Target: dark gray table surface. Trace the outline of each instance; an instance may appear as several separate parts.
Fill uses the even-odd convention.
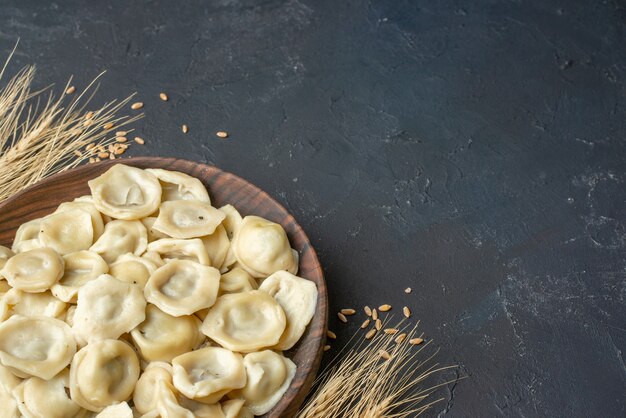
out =
[[[330,290],[331,310],[384,303],[411,306],[428,340],[440,348],[439,363],[460,365],[458,374],[468,378],[438,393],[445,399],[433,409],[432,416],[468,417],[514,416],[623,417],[626,413],[626,257],[626,9],[623,1],[323,1],[301,0],[251,1],[66,1],[6,0],[0,3],[0,41],[2,56],[7,56],[18,36],[22,38],[10,71],[32,62],[38,66],[38,83],[63,85],[72,73],[79,89],[106,68],[94,105],[137,91],[147,117],[134,125],[148,145],[131,149],[129,155],[176,156],[214,164],[252,181],[287,207],[306,230],[319,253]],[[344,341],[356,331],[356,320],[343,327],[332,315],[330,325]],[[230,132],[227,141],[214,137],[218,129]],[[158,101],[160,91],[169,93],[169,103]],[[182,123],[189,125],[189,134],[181,134]]]

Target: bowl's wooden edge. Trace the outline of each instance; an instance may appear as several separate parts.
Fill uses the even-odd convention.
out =
[[[23,195],[30,194],[45,196],[56,193],[63,193],[63,180],[78,176],[86,184],[86,180],[93,178],[114,164],[121,163],[143,168],[156,167],[185,172],[201,179],[209,178],[214,182],[244,185],[246,192],[260,205],[264,202],[269,202],[273,207],[275,217],[269,216],[269,220],[280,221],[288,234],[293,246],[301,252],[305,251],[314,262],[309,268],[298,274],[315,282],[318,288],[318,299],[315,316],[308,327],[303,340],[286,353],[290,357],[295,354],[299,368],[291,386],[278,404],[265,416],[269,418],[289,418],[294,416],[305,399],[314,381],[321,362],[328,321],[328,295],[322,269],[316,253],[304,231],[289,212],[268,194],[243,178],[210,165],[176,158],[152,157],[135,157],[123,159],[111,160],[80,166],[51,176],[29,187],[0,203],[0,244],[9,245],[14,235],[9,237],[8,231],[14,230],[16,222],[23,223],[55,210],[54,199],[46,199],[24,202],[19,202]],[[14,209],[10,217],[3,216],[7,207]],[[63,200],[71,200],[79,194]]]

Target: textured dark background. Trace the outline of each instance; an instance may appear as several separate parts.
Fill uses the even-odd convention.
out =
[[[471,417],[504,416],[623,417],[626,413],[626,257],[626,35],[626,12],[623,1],[282,1],[156,1],[56,2],[6,0],[0,3],[0,52],[6,57],[18,36],[22,39],[10,70],[35,62],[40,84],[63,84],[72,73],[79,89],[104,69],[108,70],[94,105],[138,91],[147,117],[135,125],[148,145],[131,149],[130,155],[176,156],[211,163],[254,182],[284,204],[305,228],[317,249],[326,272],[332,309],[387,303],[411,306],[428,339],[441,348],[438,358],[442,364],[458,364],[465,380],[438,393],[445,399],[433,410],[432,416]],[[356,322],[341,326],[333,315],[330,325],[345,340],[357,329]],[[219,129],[231,133],[226,141],[214,137]],[[161,90],[170,95],[168,104],[157,100]],[[191,128],[186,136],[179,129],[183,122]],[[414,289],[410,296],[402,292],[407,285]]]

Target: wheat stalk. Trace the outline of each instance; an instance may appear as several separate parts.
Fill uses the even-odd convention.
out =
[[[57,172],[74,167],[89,158],[89,154],[83,150],[89,143],[94,143],[96,151],[100,146],[105,147],[114,142],[113,133],[105,127],[126,125],[142,117],[142,113],[132,117],[115,115],[132,99],[133,95],[121,101],[113,101],[92,112],[86,112],[86,107],[97,90],[97,82],[103,73],[97,76],[82,93],[69,101],[65,93],[56,99],[51,91],[44,99],[43,95],[49,88],[33,92],[32,85],[36,71],[34,66],[27,66],[10,79],[0,91],[0,202],[32,184]],[[15,49],[14,48],[0,72],[0,83]],[[71,77],[64,90],[68,88],[71,82]]]
[[[435,404],[444,399],[434,397],[435,390],[453,381],[421,387],[428,378],[456,366],[441,366],[433,361],[438,350],[428,353],[429,342],[416,346],[408,342],[416,336],[417,326],[410,328],[401,322],[395,328],[408,335],[399,343],[394,342],[397,336],[380,333],[371,340],[363,340],[355,336],[316,380],[314,392],[296,417],[303,418],[353,417],[358,418],[394,418],[419,416]],[[389,359],[382,358],[381,354],[388,355]]]

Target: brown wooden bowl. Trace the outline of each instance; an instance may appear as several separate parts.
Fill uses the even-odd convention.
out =
[[[266,193],[240,177],[223,171],[215,167],[190,161],[171,158],[147,157],[139,157],[120,160],[109,160],[94,164],[84,165],[55,175],[31,186],[0,204],[0,244],[10,247],[18,227],[27,221],[44,216],[54,211],[59,204],[90,193],[87,181],[98,176],[117,162],[141,168],[158,168],[179,171],[200,179],[209,191],[213,205],[218,207],[228,203],[236,207],[242,215],[258,215],[280,224],[284,227],[292,245],[300,254],[299,275],[315,282],[319,292],[316,312],[299,343],[285,354],[297,364],[297,372],[291,386],[281,400],[265,417],[272,418],[282,418],[294,416],[311,387],[320,364],[327,327],[328,307],[327,290],[322,270],[315,251],[303,230],[285,208],[278,203]]]

